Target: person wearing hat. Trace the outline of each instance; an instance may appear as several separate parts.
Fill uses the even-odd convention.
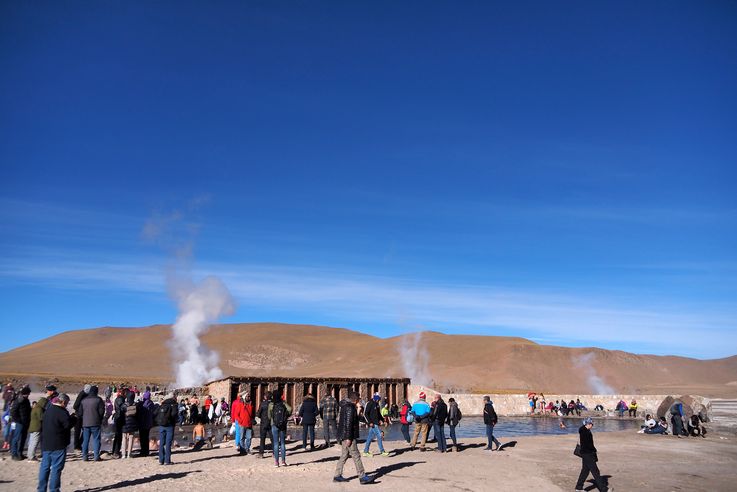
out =
[[[21,460],[25,458],[22,454],[25,446],[31,419],[31,406],[28,397],[31,392],[30,387],[26,385],[21,389],[20,394],[15,400],[10,409],[10,414],[12,434],[11,441],[11,454],[13,460]]]
[[[67,394],[62,393],[53,399],[44,413],[42,425],[42,433],[43,437],[41,445],[42,451],[42,458],[39,470],[39,481],[37,491],[44,492],[48,489],[53,492],[60,490],[61,482],[61,475],[66,459],[66,450],[70,442],[70,432],[75,423],[75,417],[71,416],[66,409],[70,399]]]
[[[368,401],[364,412],[365,418],[369,428],[365,443],[363,455],[369,457],[373,455],[369,452],[371,442],[376,438],[378,445],[380,454],[383,456],[389,456],[389,453],[384,450],[381,432],[380,425],[383,420],[382,416],[380,415],[379,402],[381,398],[377,392],[370,401]]]
[[[46,395],[47,405],[50,405],[52,400],[58,395],[56,386],[52,384],[48,384],[45,389],[46,391]]]
[[[584,490],[585,481],[590,472],[594,479],[595,485],[600,492],[610,491],[614,489],[608,488],[601,476],[597,464],[598,458],[596,449],[594,445],[593,436],[591,430],[593,426],[593,420],[590,416],[584,419],[583,424],[579,429],[580,447],[580,453],[582,461],[582,468],[576,484],[575,490],[579,492]]]
[[[494,451],[492,443],[496,444],[496,450],[498,451],[501,447],[501,443],[494,437],[493,432],[495,426],[498,422],[498,417],[491,400],[489,396],[484,396],[483,400],[484,402],[483,416],[487,434],[488,444],[485,450]]]
[[[431,418],[431,407],[426,401],[426,392],[419,392],[419,400],[412,405],[411,413],[414,415],[415,427],[410,444],[411,450],[414,450],[417,442],[418,436],[421,436],[420,451],[424,453],[428,433],[429,425]]]

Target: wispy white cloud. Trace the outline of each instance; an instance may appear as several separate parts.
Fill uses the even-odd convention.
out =
[[[206,263],[194,272],[196,278],[214,273],[226,283],[244,312],[249,310],[280,310],[304,314],[304,322],[309,322],[311,316],[396,326],[399,332],[409,324],[414,328],[438,329],[450,333],[506,334],[517,332],[522,336],[578,345],[627,346],[632,350],[709,357],[727,356],[737,352],[737,313],[733,307],[718,305],[689,307],[664,303],[644,305],[629,300],[596,298],[581,293],[509,288],[485,285],[442,284],[361,274],[350,274],[322,269]],[[5,258],[0,261],[0,278],[67,289],[103,289],[162,294],[166,291],[161,270],[153,262],[85,261],[66,258],[42,261],[37,258]]]

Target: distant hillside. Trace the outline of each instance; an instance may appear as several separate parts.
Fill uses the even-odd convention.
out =
[[[415,382],[421,379],[441,390],[454,389],[460,391],[536,391],[578,394],[596,393],[597,385],[606,384],[617,392],[636,393],[697,393],[709,396],[737,397],[737,357],[705,361],[680,357],[643,355],[592,348],[569,348],[540,345],[522,338],[483,336],[448,335],[432,332],[382,339],[345,329],[272,323],[215,325],[204,337],[204,343],[220,353],[222,372],[233,375],[370,376],[414,377]],[[142,328],[104,328],[70,331],[0,354],[0,374],[33,375],[63,378],[93,376],[98,379],[125,380],[129,378],[165,381],[173,378],[172,362],[167,344],[170,334],[170,326],[156,325]],[[410,351],[401,348],[415,347],[427,362],[427,369],[419,372],[420,376],[404,367]]]

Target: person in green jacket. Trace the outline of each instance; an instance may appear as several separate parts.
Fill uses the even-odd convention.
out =
[[[47,398],[41,397],[32,408],[29,429],[29,435],[27,459],[30,461],[38,461],[35,455],[36,448],[40,445],[40,441],[42,424],[45,408],[47,404]]]

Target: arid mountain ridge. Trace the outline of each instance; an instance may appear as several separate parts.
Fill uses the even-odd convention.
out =
[[[737,356],[711,361],[672,356],[641,355],[597,348],[575,348],[541,345],[523,338],[461,335],[426,332],[383,339],[347,329],[275,323],[215,324],[202,338],[206,345],[220,354],[220,367],[225,375],[384,377],[412,377],[413,382],[426,383],[441,391],[476,392],[512,392],[541,391],[549,393],[580,394],[601,393],[602,383],[618,393],[647,394],[689,393],[715,397],[737,397]],[[130,380],[170,381],[173,377],[173,363],[167,342],[172,334],[169,324],[137,328],[101,328],[69,331],[0,354],[0,375],[64,378],[92,377],[96,380],[125,381]]]

